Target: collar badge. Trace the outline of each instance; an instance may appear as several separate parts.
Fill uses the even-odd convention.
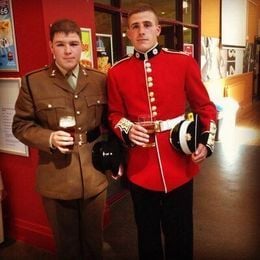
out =
[[[56,70],[55,69],[53,70],[52,71],[50,76],[52,77],[56,76]]]
[[[156,48],[153,49],[153,54],[156,55],[158,54],[158,49]]]
[[[82,69],[83,74],[84,74],[86,77],[87,73],[85,69]]]

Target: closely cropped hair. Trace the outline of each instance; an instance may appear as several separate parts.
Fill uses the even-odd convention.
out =
[[[72,20],[66,19],[60,19],[62,20],[58,20],[53,23],[50,28],[50,40],[53,41],[54,35],[57,33],[62,32],[66,34],[66,35],[70,33],[77,33],[80,38],[81,39],[82,39],[81,35],[81,31],[80,28],[76,22]]]
[[[129,11],[128,15],[128,19],[133,15],[139,13],[147,11],[154,13],[154,14],[156,18],[158,24],[159,22],[159,21],[157,13],[153,7],[151,5],[142,3],[138,3],[134,8]]]

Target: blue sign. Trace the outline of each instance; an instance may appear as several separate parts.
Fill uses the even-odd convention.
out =
[[[17,55],[15,39],[14,33],[14,29],[12,16],[11,1],[9,0],[0,0],[0,70],[7,71],[18,71],[18,66]]]

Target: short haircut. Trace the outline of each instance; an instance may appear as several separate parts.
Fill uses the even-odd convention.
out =
[[[148,11],[153,13],[154,14],[156,18],[156,22],[159,23],[159,19],[157,13],[153,7],[151,5],[142,3],[138,3],[135,7],[128,12],[128,16],[127,19],[129,20],[130,17],[135,14]]]
[[[50,40],[53,41],[54,35],[57,33],[62,32],[66,34],[66,35],[70,33],[76,33],[80,38],[80,40],[82,40],[80,27],[78,25],[75,21],[67,19],[62,19],[55,21],[52,25],[51,23],[50,32]]]

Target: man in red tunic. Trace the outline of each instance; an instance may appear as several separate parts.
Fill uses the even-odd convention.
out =
[[[216,109],[214,105],[210,100],[207,92],[201,80],[199,67],[193,58],[181,52],[175,52],[159,47],[157,39],[161,30],[156,13],[149,5],[142,5],[129,13],[127,34],[134,47],[134,54],[122,59],[111,68],[108,74],[108,89],[109,121],[115,133],[129,146],[129,150],[126,170],[134,208],[138,234],[139,257],[144,260],[153,259],[167,259],[192,259],[193,243],[192,193],[193,187],[192,179],[198,172],[200,163],[213,152],[215,131]],[[199,115],[202,129],[197,149],[189,156],[174,149],[169,141],[171,129],[184,118],[188,103],[193,112]],[[156,129],[154,145],[146,147],[149,142],[149,135],[146,129],[137,122],[140,115],[148,115],[154,123]],[[161,239],[161,230],[164,236],[164,244]]]

